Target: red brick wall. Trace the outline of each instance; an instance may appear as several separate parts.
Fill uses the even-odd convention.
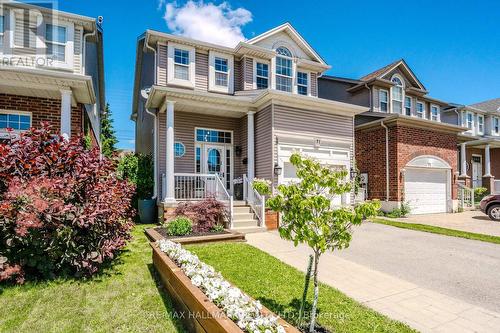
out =
[[[61,101],[56,99],[41,98],[12,95],[0,94],[0,109],[3,109],[13,111],[20,111],[31,112],[32,116],[32,127],[39,127],[41,122],[49,122],[53,127],[55,132],[60,133],[60,115]],[[72,135],[77,135],[83,131],[83,105],[72,107],[71,120],[71,129]]]
[[[497,180],[500,179],[500,148],[495,148],[497,149],[490,149],[490,163],[491,173]]]
[[[403,194],[404,180],[401,175],[401,171],[413,158],[423,155],[434,155],[446,161],[452,168],[452,198],[456,199],[457,193],[455,175],[457,168],[457,135],[418,128],[403,126],[398,124],[389,127],[389,171],[390,175],[389,190],[389,201],[404,201]],[[356,162],[361,173],[367,173],[369,186],[368,191],[368,198],[385,200],[386,194],[385,128],[379,127],[361,130],[356,130],[355,134],[356,146]]]

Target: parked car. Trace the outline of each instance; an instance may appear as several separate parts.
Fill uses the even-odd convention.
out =
[[[484,197],[480,202],[480,208],[483,213],[487,214],[490,218],[491,219],[495,221],[500,221],[500,194],[497,194],[493,195],[489,195]]]

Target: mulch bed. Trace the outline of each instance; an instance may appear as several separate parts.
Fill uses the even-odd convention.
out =
[[[180,238],[197,237],[206,236],[217,235],[230,234],[230,232],[223,230],[224,231],[204,232],[193,232],[190,234],[183,236],[171,236],[167,234],[167,230],[165,228],[161,227],[156,227],[158,228],[154,228],[154,230],[167,239],[176,239]]]

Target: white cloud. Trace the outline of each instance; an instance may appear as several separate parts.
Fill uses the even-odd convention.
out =
[[[164,18],[168,27],[173,33],[187,37],[226,46],[232,47],[236,46],[238,42],[246,40],[241,29],[244,25],[252,21],[252,13],[243,8],[232,9],[228,2],[223,2],[217,5],[212,2],[195,1],[190,0],[180,7],[176,2],[166,3],[160,0],[160,5],[165,4],[165,11]]]

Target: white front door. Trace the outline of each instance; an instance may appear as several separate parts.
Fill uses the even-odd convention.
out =
[[[478,155],[473,155],[472,158],[472,182],[473,188],[480,187],[482,187],[482,157]]]
[[[229,145],[204,144],[203,147],[202,162],[201,164],[202,168],[201,172],[208,174],[218,174],[229,191],[233,190],[232,189],[231,173],[232,151],[231,146]]]

